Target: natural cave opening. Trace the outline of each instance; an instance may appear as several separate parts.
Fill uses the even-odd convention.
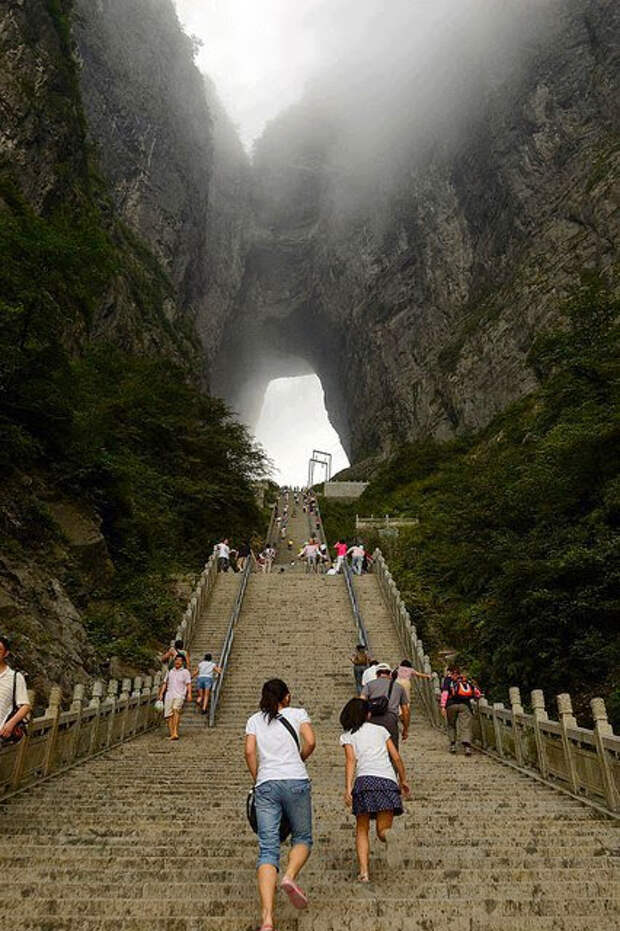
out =
[[[322,385],[318,376],[314,373],[305,375],[272,379],[265,390],[262,407],[254,430],[256,438],[266,450],[275,467],[274,480],[294,485],[306,485],[308,470],[308,461],[314,449],[330,452],[333,457],[332,469],[334,473],[348,466],[349,462],[338,435],[328,418]],[[318,477],[323,478],[324,472],[319,469]]]

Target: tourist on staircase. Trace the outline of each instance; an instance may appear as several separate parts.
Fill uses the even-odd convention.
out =
[[[214,548],[214,552],[217,558],[217,572],[227,572],[229,567],[230,550],[228,538],[223,538]]]
[[[357,644],[354,654],[350,657],[353,667],[356,687],[358,696],[361,694],[363,675],[370,664],[370,658],[367,650],[363,644]]]
[[[339,540],[334,544],[336,555],[335,570],[340,573],[342,567],[342,563],[345,561],[348,549],[347,543]]]
[[[378,660],[371,659],[368,666],[364,672],[361,679],[362,688],[377,678],[377,674],[376,669],[378,665]]]
[[[290,708],[291,695],[287,685],[280,679],[271,679],[264,683],[258,711],[248,719],[245,734],[245,760],[254,784],[259,853],[258,860],[258,885],[262,914],[261,931],[274,931],[274,909],[281,840],[281,823],[285,818],[290,826],[291,846],[286,872],[279,886],[297,909],[308,905],[308,898],[296,883],[297,876],[310,855],[312,844],[312,821],[311,788],[305,762],[315,749],[316,740],[309,716],[303,708]]]
[[[441,698],[441,707],[443,716],[446,720],[451,753],[456,753],[457,747],[457,738],[462,743],[466,757],[471,755],[473,713],[471,701],[481,697],[481,692],[475,683],[468,678],[465,672],[461,672],[458,666],[452,666],[442,683]]]
[[[184,649],[183,640],[178,638],[171,647],[165,652],[161,658],[161,664],[168,664],[168,668],[170,669],[174,668],[174,662],[177,656],[180,656],[183,662],[183,666],[190,668],[190,659],[189,652]]]
[[[222,671],[220,667],[214,662],[211,653],[206,653],[203,660],[199,662],[193,674],[197,681],[197,695],[196,704],[203,714],[207,714],[210,696],[214,681],[216,675],[220,675]]]
[[[413,668],[411,661],[405,658],[401,662],[397,670],[396,681],[405,691],[409,700],[411,695],[411,681],[414,677],[428,680],[432,679],[432,675],[419,672]]]
[[[347,556],[352,556],[352,570],[355,574],[360,575],[362,574],[362,570],[365,550],[362,543],[359,542],[352,545],[347,551]]]
[[[297,557],[304,557],[306,561],[306,573],[312,572],[317,573],[317,563],[319,551],[319,543],[311,536],[307,543],[304,544]]]
[[[359,866],[359,882],[369,882],[369,829],[371,820],[376,820],[376,833],[379,841],[386,843],[388,830],[392,827],[394,816],[403,814],[402,797],[409,798],[410,792],[402,759],[388,731],[383,727],[373,726],[368,703],[362,699],[351,699],[342,710],[339,720],[345,732],[339,737],[345,753],[345,803],[356,817],[356,847]],[[394,770],[398,776],[397,783]]]
[[[189,669],[184,666],[184,660],[178,653],[174,660],[174,667],[168,672],[160,690],[159,700],[164,699],[164,717],[168,725],[170,740],[178,740],[180,719],[185,701],[191,701],[192,695],[191,687],[192,679]]]
[[[0,636],[0,746],[5,744],[14,743],[21,739],[24,734],[24,727],[31,708],[25,680],[23,674],[11,669],[7,662],[10,651],[10,643],[7,637]]]
[[[249,541],[245,540],[238,548],[237,563],[239,570],[243,571],[246,562],[248,558],[251,558],[251,549]]]
[[[379,663],[375,666],[377,678],[362,687],[361,697],[369,701],[370,715],[370,722],[374,725],[382,726],[387,729],[398,750],[399,744],[399,712],[402,720],[402,739],[407,740],[410,720],[410,706],[409,699],[404,689],[396,681],[396,670],[393,676],[390,665],[383,663]]]

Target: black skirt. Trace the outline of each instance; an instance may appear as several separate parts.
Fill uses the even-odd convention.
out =
[[[402,815],[403,811],[400,788],[395,782],[389,779],[372,776],[359,776],[355,781],[352,793],[353,804],[352,809],[354,815],[368,813],[372,819],[376,818],[377,813],[381,811],[392,811],[394,815]]]

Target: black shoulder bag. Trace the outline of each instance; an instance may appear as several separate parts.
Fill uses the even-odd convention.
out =
[[[255,787],[252,787],[248,794],[246,801],[246,813],[247,819],[254,833],[258,833],[255,796]],[[286,729],[290,733],[294,740],[298,751],[301,755],[301,750],[299,740],[296,732],[292,725],[282,715],[278,714],[276,718]],[[283,813],[280,824],[280,842],[285,842],[291,832],[290,822],[285,814]]]
[[[389,709],[389,703],[395,680],[393,678],[390,683],[387,695],[382,695],[369,700],[368,706],[371,717],[383,716]]]
[[[24,719],[14,726],[11,737],[4,737],[0,738],[0,743],[4,746],[19,743],[27,733],[27,725]],[[12,702],[11,709],[5,722],[10,720],[16,714],[19,709],[16,700],[16,684],[18,672],[14,671],[13,679],[12,698]]]

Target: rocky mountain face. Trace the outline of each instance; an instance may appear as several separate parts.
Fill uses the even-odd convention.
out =
[[[616,41],[620,25],[620,9],[612,0],[571,0],[554,6],[551,27],[529,37],[527,50],[504,80],[489,84],[459,132],[430,135],[422,150],[412,142],[396,153],[383,153],[386,170],[372,176],[371,184],[349,176],[340,154],[347,141],[318,94],[274,120],[258,144],[255,162],[255,194],[259,231],[252,244],[241,302],[240,329],[224,346],[218,369],[224,373],[223,390],[247,410],[248,385],[260,394],[265,360],[277,375],[281,359],[300,357],[322,377],[329,415],[353,461],[424,435],[445,438],[482,427],[511,401],[534,389],[537,379],[526,358],[535,336],[557,316],[559,304],[587,268],[609,273],[617,258],[618,208],[612,192],[618,164],[618,63]]]

